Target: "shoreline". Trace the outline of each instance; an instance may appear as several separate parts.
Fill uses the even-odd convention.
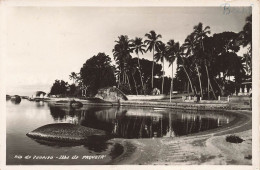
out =
[[[204,164],[223,165],[235,165],[239,164],[244,165],[252,165],[252,118],[251,111],[229,111],[228,112],[238,113],[243,116],[242,119],[237,120],[231,126],[227,126],[223,128],[218,128],[211,131],[206,131],[195,134],[177,137],[146,139],[115,139],[116,142],[120,141],[124,143],[124,147],[127,147],[124,153],[112,161],[111,164],[133,164],[138,165],[142,164],[163,165],[167,164],[178,165],[180,164],[185,165],[197,164],[196,165]],[[226,142],[225,137],[233,134],[242,138],[245,141],[241,143],[232,143]],[[127,142],[130,142],[131,147],[127,146]],[[133,147],[138,149],[132,150]]]
[[[197,102],[185,102],[178,100],[173,100],[172,102],[156,100],[130,100],[117,102],[109,101],[105,101],[101,99],[98,99],[98,101],[94,100],[83,99],[75,98],[49,98],[51,99],[46,102],[50,102],[55,104],[55,102],[60,101],[68,101],[73,100],[81,102],[83,104],[83,108],[85,106],[121,106],[140,107],[167,108],[171,109],[175,109],[196,110],[206,110],[217,111],[222,110],[220,111],[227,110],[249,110],[252,108],[248,105],[247,105],[240,103],[230,103],[232,102],[226,103],[221,102],[219,103],[207,103],[201,102],[203,103]],[[61,105],[66,105],[66,103],[62,104],[58,104]]]

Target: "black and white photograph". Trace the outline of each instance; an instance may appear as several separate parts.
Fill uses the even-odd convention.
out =
[[[259,141],[259,136],[253,136],[259,133],[258,85],[259,73],[258,62],[259,28],[254,29],[254,24],[260,24],[254,10],[259,8],[259,1],[250,1],[241,5],[234,5],[230,2],[222,1],[218,5],[188,4],[180,6],[170,5],[136,5],[132,6],[108,5],[68,5],[64,6],[50,5],[7,5],[3,3],[2,16],[1,44],[2,66],[1,72],[4,77],[3,103],[4,110],[1,114],[4,123],[3,140],[5,144],[1,146],[4,152],[1,158],[1,165],[4,169],[27,166],[32,167],[46,165],[53,166],[80,165],[86,168],[91,165],[153,165],[173,167],[195,165],[242,165],[247,169],[259,167]]]

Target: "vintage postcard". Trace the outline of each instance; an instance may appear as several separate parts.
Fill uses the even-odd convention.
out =
[[[259,15],[259,1],[188,1],[184,2],[156,1],[139,2],[95,1],[7,1],[1,1],[1,56],[0,60],[1,103],[1,170],[26,169],[84,169],[88,168],[121,169],[143,168],[176,169],[255,169],[259,169]]]

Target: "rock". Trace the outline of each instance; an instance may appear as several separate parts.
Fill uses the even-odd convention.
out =
[[[93,141],[98,140],[103,140],[108,139],[108,136],[107,136],[105,131],[95,129],[73,124],[67,123],[54,123],[56,124],[51,124],[45,125],[34,130],[33,131],[26,134],[28,136],[35,139],[41,139],[51,141],[72,142],[83,142],[91,140]]]
[[[79,108],[83,107],[83,104],[81,102],[73,100],[73,101],[70,102],[70,106],[73,108]]]
[[[113,102],[117,102],[121,100],[128,100],[126,96],[122,91],[115,87],[105,87],[107,88],[102,88],[98,90],[98,93],[94,96],[97,98],[101,99],[105,101]]]
[[[11,101],[15,104],[19,104],[21,101],[21,97],[17,95],[15,95],[11,97]]]
[[[11,98],[11,96],[10,95],[6,95],[6,100],[10,100]]]

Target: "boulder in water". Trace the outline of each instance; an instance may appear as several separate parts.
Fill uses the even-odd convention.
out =
[[[81,108],[83,105],[81,102],[73,100],[73,101],[70,102],[70,106],[73,108]]]
[[[11,98],[11,96],[10,95],[6,95],[6,100],[10,100]]]
[[[105,131],[100,130],[72,124],[68,123],[54,123],[56,124],[51,124],[45,125],[34,130],[33,131],[26,134],[28,136],[35,139],[40,139],[52,141],[71,142],[82,142],[90,140],[102,140],[107,139],[107,136]]]
[[[19,104],[21,101],[21,97],[17,95],[15,95],[11,97],[11,101],[16,104]]]

